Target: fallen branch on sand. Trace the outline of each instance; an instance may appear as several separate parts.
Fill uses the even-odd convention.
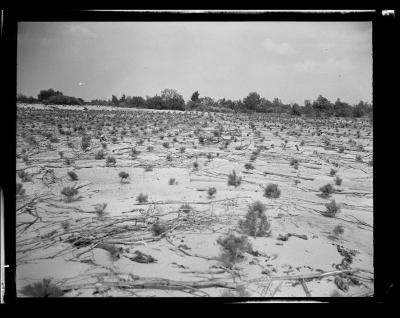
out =
[[[140,278],[139,280],[130,282],[126,281],[112,282],[105,282],[101,283],[103,288],[110,287],[126,289],[152,289],[175,290],[185,290],[189,288],[201,289],[218,287],[223,288],[236,289],[236,284],[226,282],[218,281],[176,281],[165,279],[150,279]],[[76,284],[72,285],[65,285],[60,288],[65,292],[78,289],[94,289],[96,288],[95,284]]]
[[[264,174],[269,175],[274,175],[284,177],[294,178],[297,179],[301,179],[305,180],[314,181],[314,178],[306,177],[304,177],[289,175],[276,173],[265,171],[264,170]]]
[[[361,271],[361,269],[355,269],[351,270],[341,270],[329,272],[327,272],[319,274],[312,274],[298,275],[278,276],[272,276],[268,278],[271,280],[302,280],[317,279],[344,274],[350,274],[355,273]],[[255,279],[248,282],[258,281],[261,279]]]
[[[240,199],[248,199],[253,197],[248,196],[244,196],[242,197],[237,197],[224,199],[211,201],[205,201],[207,202],[201,201],[194,201],[190,202],[182,201],[172,201],[174,200],[166,201],[156,201],[152,202],[136,203],[136,205],[159,205],[178,204],[209,204],[221,202],[230,201]]]

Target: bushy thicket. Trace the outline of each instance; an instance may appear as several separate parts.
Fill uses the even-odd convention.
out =
[[[272,101],[260,96],[257,92],[250,92],[244,99],[232,100],[224,98],[216,100],[207,96],[200,97],[199,91],[194,92],[190,100],[186,102],[181,94],[179,94],[176,90],[167,88],[161,91],[160,95],[148,96],[144,98],[140,96],[126,96],[124,93],[119,99],[115,94],[108,100],[94,99],[87,103],[83,99],[69,96],[65,96],[62,92],[51,89],[40,91],[37,99],[20,94],[17,95],[17,102],[26,103],[36,103],[70,105],[100,105],[117,107],[140,108],[172,110],[193,110],[213,112],[240,112],[282,114],[293,116],[320,117],[350,117],[359,118],[367,116],[372,119],[372,105],[366,102],[362,101],[355,105],[351,105],[338,99],[334,103],[330,101],[324,96],[320,95],[313,101],[309,100],[304,100],[304,105],[300,105],[296,103],[290,104],[285,104],[278,98],[274,98]]]
[[[43,279],[43,280],[35,283],[24,286],[21,291],[25,296],[36,297],[44,298],[51,297],[60,297],[64,294],[62,290],[57,286],[51,282],[51,279]]]

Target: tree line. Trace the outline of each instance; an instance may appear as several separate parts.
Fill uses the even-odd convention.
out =
[[[189,101],[185,101],[182,95],[173,89],[164,89],[159,95],[142,97],[140,96],[127,96],[124,94],[119,98],[113,94],[110,100],[95,99],[88,101],[84,101],[83,99],[69,96],[65,96],[62,92],[49,89],[40,91],[36,98],[32,97],[28,97],[21,94],[17,94],[17,102],[24,103],[37,103],[63,105],[100,105],[116,107],[139,108],[166,110],[191,110],[206,111],[229,112],[252,112],[278,114],[286,114],[294,116],[319,117],[327,117],[331,116],[340,117],[361,117],[368,116],[372,117],[372,104],[362,101],[357,104],[351,105],[338,99],[334,102],[329,101],[326,97],[320,95],[314,100],[305,100],[304,105],[300,105],[296,103],[288,104],[283,103],[279,98],[275,98],[271,101],[254,92],[249,93],[245,98],[237,100],[226,99],[224,98],[216,100],[210,97],[205,96],[201,97],[198,91],[194,92]]]

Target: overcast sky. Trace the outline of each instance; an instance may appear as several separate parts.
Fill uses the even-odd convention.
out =
[[[315,99],[320,93],[334,102],[338,98],[353,104],[361,100],[372,102],[372,26],[370,22],[45,22],[22,22],[18,27],[17,92],[36,97],[41,89],[53,88],[66,94],[89,100],[97,98],[110,99],[112,94],[116,95],[153,96],[165,88],[174,88],[187,100],[196,89],[202,97],[239,99],[254,91],[271,100],[276,96],[286,103],[296,102],[303,105],[305,99]]]

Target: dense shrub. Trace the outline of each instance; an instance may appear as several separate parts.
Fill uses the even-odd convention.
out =
[[[325,216],[330,217],[334,217],[336,214],[340,212],[340,207],[336,204],[335,200],[332,200],[331,202],[325,205],[326,209],[326,211],[322,213]]]
[[[335,192],[335,188],[330,184],[327,184],[323,186],[318,189],[322,192],[321,195],[323,197],[328,197]]]
[[[239,225],[242,231],[246,234],[250,236],[264,236],[270,234],[270,224],[265,213],[266,209],[266,205],[259,201],[257,201],[250,205],[247,213],[244,220],[239,220]]]
[[[153,234],[156,236],[158,236],[166,232],[168,229],[167,223],[164,221],[159,220],[153,224],[151,229],[152,229]]]
[[[60,297],[64,294],[62,290],[56,285],[52,283],[51,284],[51,279],[43,279],[42,281],[27,285],[23,287],[21,291],[25,296],[36,297],[46,298],[49,297]]]
[[[61,192],[61,194],[65,196],[65,198],[66,202],[70,202],[74,200],[74,197],[78,194],[78,190],[76,188],[70,187],[64,187]]]
[[[70,178],[71,181],[75,181],[79,179],[78,178],[77,174],[73,171],[68,171],[67,173]]]
[[[264,190],[264,196],[268,198],[279,198],[281,194],[281,190],[279,189],[278,184],[271,184],[271,183],[267,185],[267,186]]]
[[[121,179],[121,183],[122,182],[126,181],[129,176],[129,174],[127,172],[123,171],[122,171],[118,174]]]

